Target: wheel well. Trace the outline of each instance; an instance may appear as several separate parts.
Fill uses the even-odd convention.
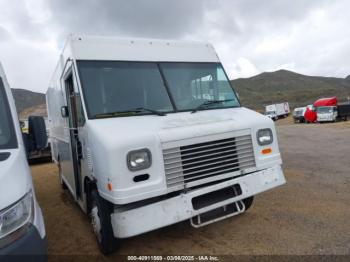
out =
[[[56,164],[59,165],[60,163],[60,155],[58,153],[57,155],[56,162],[57,160]]]
[[[86,194],[86,198],[87,212],[89,214],[91,210],[91,193],[92,191],[97,189],[96,180],[93,180],[88,177],[85,177],[84,182],[84,193]]]

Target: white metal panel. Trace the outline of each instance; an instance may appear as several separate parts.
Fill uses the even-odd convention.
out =
[[[127,39],[112,37],[84,36],[71,36],[68,43],[72,50],[71,51],[74,59],[79,60],[91,60],[136,61],[158,61],[181,62],[219,62],[218,57],[212,45],[207,43],[195,42],[187,42],[181,41],[149,39]]]

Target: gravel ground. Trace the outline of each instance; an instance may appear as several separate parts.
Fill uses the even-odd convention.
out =
[[[57,168],[53,164],[33,165],[32,170],[38,200],[44,213],[50,255],[93,255],[98,261],[116,261],[118,255],[182,255],[186,254],[199,255],[271,255],[350,254],[350,164],[349,160],[350,150],[350,123],[314,125],[301,124],[297,125],[291,124],[290,118],[277,122],[278,136],[284,164],[284,170],[288,184],[257,196],[251,209],[244,214],[198,229],[192,228],[187,221],[133,238],[124,240],[119,250],[108,258],[101,255],[97,247],[88,219],[80,210],[69,195],[61,190],[58,184]],[[82,256],[73,256],[70,260],[85,260]],[[55,256],[49,259],[54,260]]]

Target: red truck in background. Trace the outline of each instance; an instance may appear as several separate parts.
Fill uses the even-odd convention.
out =
[[[343,120],[347,121],[350,117],[350,101],[342,103],[338,103],[336,96],[329,98],[323,98],[318,100],[311,105],[307,107],[304,116],[305,122],[311,123],[316,122],[322,123],[325,122],[334,122]]]
[[[317,109],[318,107],[322,107],[337,106],[337,98],[335,97],[331,97],[329,98],[325,98],[319,99],[313,103],[313,107],[311,110],[308,106],[307,108],[304,115],[304,118],[306,122],[313,123],[317,121]]]

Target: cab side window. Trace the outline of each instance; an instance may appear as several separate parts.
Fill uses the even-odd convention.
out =
[[[86,122],[84,112],[82,101],[82,97],[79,91],[77,82],[75,76],[75,74],[73,78],[74,94],[76,107],[77,119],[77,123],[78,127],[80,127],[84,126],[85,122]]]

